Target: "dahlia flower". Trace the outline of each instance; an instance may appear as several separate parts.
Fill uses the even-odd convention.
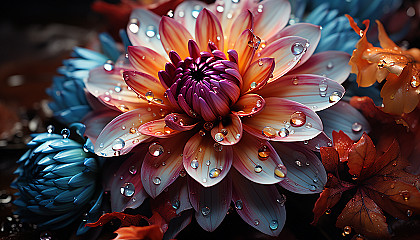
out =
[[[87,145],[84,146],[80,143],[68,138],[70,134],[69,129],[63,129],[62,135],[52,133],[54,129],[50,127],[47,133],[36,134],[32,140],[28,144],[29,150],[17,161],[20,165],[15,172],[18,176],[12,185],[15,188],[19,190],[18,194],[19,198],[13,203],[19,207],[16,213],[21,217],[23,221],[36,224],[40,228],[52,230],[62,228],[72,223],[84,214],[83,221],[78,230],[77,234],[84,234],[88,229],[83,226],[88,222],[96,221],[100,215],[100,209],[102,201],[102,189],[97,184],[96,180],[99,175],[100,167],[98,158],[92,153]],[[84,126],[80,124],[75,124],[76,132],[81,135],[75,138],[81,138]]]
[[[324,52],[312,56],[320,39],[321,30],[318,26],[302,23],[286,27],[290,14],[290,2],[269,0],[257,3],[253,1],[218,1],[210,6],[200,2],[183,2],[173,13],[173,18],[167,17],[160,18],[147,10],[137,9],[132,14],[127,28],[130,40],[134,46],[128,48],[128,61],[117,62],[113,69],[96,68],[91,71],[86,83],[87,90],[110,108],[123,112],[104,128],[95,143],[95,153],[107,157],[116,156],[136,151],[115,173],[111,188],[111,198],[114,211],[122,211],[125,207],[138,207],[147,195],[155,198],[179,177],[187,175],[188,191],[178,191],[181,196],[176,209],[194,208],[197,221],[205,230],[212,231],[222,222],[232,199],[239,214],[248,224],[266,234],[279,235],[285,220],[284,200],[274,185],[278,183],[283,187],[294,192],[306,194],[320,192],[326,180],[326,173],[319,160],[311,150],[319,150],[319,145],[307,143],[324,139],[322,122],[315,112],[330,107],[341,99],[345,89],[339,84],[349,75],[348,54],[339,52]]]
[[[106,64],[110,66],[117,60],[121,53],[112,37],[105,33],[100,33],[99,38],[103,54],[92,50],[76,47],[73,51],[72,55],[74,58],[63,60],[63,66],[58,69],[58,72],[64,76],[55,76],[51,88],[47,89],[47,94],[54,100],[48,104],[56,119],[63,123],[68,124],[80,121],[85,115],[92,111],[92,109],[85,95],[83,79],[88,77],[89,71],[94,68]]]

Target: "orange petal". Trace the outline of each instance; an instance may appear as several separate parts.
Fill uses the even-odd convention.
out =
[[[147,74],[141,72],[131,71],[127,71],[123,73],[125,82],[134,90],[132,91],[136,92],[142,99],[158,104],[166,105],[170,106],[169,100],[167,102],[165,96],[164,98],[165,88],[161,84],[159,80]]]
[[[261,58],[251,64],[245,72],[242,77],[243,83],[241,91],[241,94],[244,94],[246,92],[258,90],[264,86],[272,75],[273,71],[275,67],[274,58]]]
[[[388,36],[383,26],[379,20],[376,20],[376,22],[378,26],[378,37],[381,47],[385,49],[385,48],[397,50],[401,50],[400,49]]]
[[[244,30],[241,34],[236,41],[234,45],[234,49],[237,53],[239,57],[238,61],[239,73],[242,75],[246,70],[251,62],[256,50],[253,46],[253,42],[256,41],[255,36],[250,30]]]
[[[137,70],[148,74],[157,78],[158,78],[158,72],[165,69],[165,63],[169,61],[156,52],[151,49],[141,46],[128,46],[128,54],[129,60],[133,67]]]
[[[213,42],[219,50],[223,51],[224,47],[224,40],[223,31],[220,23],[216,16],[211,12],[205,8],[199,13],[197,20],[195,30],[195,34],[199,47],[202,51],[206,51],[208,46],[209,41]]]
[[[162,44],[165,50],[168,54],[172,50],[178,53],[182,60],[189,56],[188,45],[188,40],[193,39],[191,35],[185,27],[173,19],[168,17],[164,16],[161,20],[159,27],[159,31],[161,39]]]
[[[247,116],[253,116],[251,115],[257,114],[263,110],[265,106],[265,100],[260,96],[256,94],[244,94],[246,95],[241,96],[237,102],[232,106],[232,113],[242,117]]]
[[[225,145],[233,145],[239,142],[242,136],[243,129],[242,126],[241,120],[238,116],[233,114],[229,114],[222,119],[217,126],[213,127],[211,131],[211,134],[214,140],[220,144]]]
[[[234,49],[234,46],[236,41],[243,31],[247,29],[253,29],[254,20],[253,17],[252,13],[248,10],[248,11],[243,12],[237,17],[233,23],[228,36],[229,36],[228,40],[227,49]]]
[[[138,128],[138,131],[142,134],[159,138],[167,138],[180,133],[180,131],[174,130],[170,128],[166,125],[165,120],[164,118],[158,120],[150,121],[142,125]]]

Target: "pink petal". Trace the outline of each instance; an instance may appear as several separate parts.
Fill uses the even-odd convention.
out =
[[[274,184],[283,180],[287,174],[279,156],[269,142],[255,137],[249,134],[245,133],[240,142],[233,146],[234,156],[233,165],[243,176],[256,183],[263,184]],[[276,169],[279,165],[282,167],[277,169],[278,174],[284,174],[284,176],[275,175]]]
[[[319,193],[323,190],[324,186],[327,181],[327,174],[321,162],[316,155],[305,147],[295,143],[287,143],[273,142],[272,145],[277,152],[282,158],[284,164],[288,170],[288,174],[285,180],[279,183],[283,187],[290,191],[301,194],[308,194]]]
[[[151,49],[141,46],[128,46],[128,58],[131,64],[135,69],[135,70],[143,72],[154,77],[158,78],[158,72],[165,69],[165,65],[168,60],[156,52]]]
[[[283,228],[286,218],[286,211],[284,205],[285,197],[280,194],[274,185],[264,185],[255,183],[243,177],[237,171],[231,171],[232,173],[233,196],[232,197],[237,211],[241,218],[251,226],[264,233],[273,236],[278,236]]]
[[[242,94],[246,92],[258,90],[264,86],[272,75],[273,71],[275,67],[274,58],[261,58],[251,64],[245,72],[242,77],[243,83],[241,91]]]
[[[299,64],[295,66],[295,68],[301,65],[307,61],[311,57],[315,50],[318,44],[321,37],[321,29],[319,26],[308,23],[299,23],[292,25],[290,25],[279,32],[274,36],[266,42],[271,43],[283,37],[292,36],[296,36],[304,38],[308,40],[310,44],[306,51]]]
[[[165,122],[167,126],[171,129],[178,131],[185,131],[190,130],[196,126],[197,125],[197,121],[196,120],[189,117],[189,116],[185,114],[173,113],[172,113],[165,116]]]
[[[112,179],[110,195],[111,193],[111,207],[113,212],[121,212],[128,208],[136,208],[140,206],[143,202],[147,195],[143,187],[141,180],[140,167],[142,163],[144,154],[148,149],[144,147],[136,148],[135,154],[134,154],[124,161],[122,165],[114,173],[111,177]],[[134,189],[134,193],[130,192]]]
[[[161,20],[159,27],[159,31],[161,39],[162,44],[165,50],[168,54],[172,50],[178,53],[182,60],[189,56],[188,47],[188,40],[193,39],[193,38],[186,28],[175,20],[168,17],[164,16]]]
[[[157,104],[161,104],[165,105],[170,106],[169,101],[166,101],[164,94],[166,89],[162,86],[159,80],[147,74],[141,72],[131,71],[127,71],[123,73],[124,79],[128,86],[130,86],[133,90],[135,92],[143,99]]]
[[[132,11],[129,22],[127,26],[127,33],[130,40],[133,46],[141,46],[146,47],[155,51],[159,53],[160,55],[165,56],[166,54],[161,42],[158,37],[159,24],[161,17],[152,12],[145,9],[140,8],[136,8]]]
[[[299,103],[285,99],[271,97],[273,98],[265,98],[266,104],[264,110],[260,113],[250,118],[242,118],[244,130],[249,133],[259,138],[274,141],[292,142],[308,140],[313,138],[322,132],[322,123],[317,114],[307,107]],[[290,124],[292,114],[297,112],[302,112],[306,117],[306,123],[299,127],[295,127]],[[285,132],[287,136],[283,136]]]
[[[219,122],[219,124],[212,128],[211,133],[212,136],[214,140],[220,144],[225,145],[233,145],[239,142],[242,136],[242,132],[243,132],[241,120],[238,115],[230,114],[226,116],[225,115],[224,119]],[[221,139],[223,140],[219,141],[217,141]],[[222,136],[222,138],[219,137]]]
[[[249,42],[251,42],[256,41],[255,36],[251,31],[247,29],[242,32],[242,33],[237,39],[234,46],[234,51],[235,49],[239,57],[238,62],[239,72],[242,76],[247,69],[251,62],[256,50],[252,45],[251,43],[249,46]]]
[[[325,51],[314,55],[304,64],[293,70],[288,74],[292,75],[301,74],[314,74],[318,75],[325,76],[341,84],[346,80],[350,73],[351,69],[350,65],[348,63],[350,59],[350,55],[348,53],[336,51]]]
[[[113,102],[111,104],[111,100],[118,101],[119,106],[123,103],[123,105],[135,105],[142,101],[138,99],[138,98],[136,93],[129,89],[122,77],[122,73],[126,69],[114,68],[114,70],[108,71],[101,67],[93,69],[89,72],[89,76],[85,83],[87,90],[94,96],[98,98],[102,96],[103,101],[106,105],[118,107],[117,103]]]
[[[142,125],[138,128],[138,132],[145,135],[154,137],[159,138],[169,138],[180,133],[180,131],[174,130],[170,128],[166,125],[165,120],[163,117],[162,119],[154,120],[155,121],[150,121]]]
[[[287,99],[298,102],[316,111],[319,111],[327,108],[337,103],[338,100],[344,95],[345,89],[338,83],[325,77],[317,75],[303,74],[296,75],[287,75],[269,83],[261,89],[256,92],[257,93],[265,98],[268,97],[278,97]],[[337,98],[334,98],[331,102],[330,95],[337,96]]]
[[[333,143],[332,144],[332,140],[324,133],[326,132],[322,132],[314,138],[301,142],[296,142],[296,144],[300,144],[300,145],[305,147],[312,151],[319,152],[321,147],[331,147]]]
[[[258,6],[253,8],[251,12],[255,15],[254,26],[255,33],[262,39],[266,40],[273,36],[280,30],[284,28],[288,23],[291,11],[291,7],[289,1],[285,0],[267,0],[261,2]]]
[[[351,139],[355,141],[359,140],[364,132],[369,133],[371,129],[369,122],[365,118],[359,111],[352,106],[346,102],[340,101],[335,105],[329,108],[318,113],[323,122],[324,126],[324,130],[327,135],[332,139],[332,132],[341,130],[347,134]]]
[[[232,107],[232,113],[233,113],[241,117],[247,116],[251,116],[257,114],[263,110],[265,106],[265,100],[260,96],[256,94],[246,94],[242,96],[238,99],[238,100]]]
[[[165,115],[169,111],[161,106],[152,105],[145,103],[142,107],[122,114],[117,117],[108,124],[105,127],[100,134],[95,144],[95,153],[102,156],[109,157],[116,155],[128,153],[131,149],[140,143],[150,138],[149,136],[138,133],[138,127],[147,122],[158,119]],[[120,145],[124,142],[122,150],[119,146],[113,146],[115,145]]]
[[[306,53],[307,48],[309,43],[306,39],[300,37],[294,36],[289,36],[277,40],[267,46],[258,53],[258,58],[265,58],[263,57],[275,58],[275,68],[273,74],[273,78],[269,81],[273,81],[282,76],[292,69],[300,60]]]
[[[181,214],[184,211],[193,208],[190,202],[189,197],[189,193],[187,179],[186,175],[185,170],[181,170],[180,177],[182,178],[177,178],[177,180],[168,187],[168,193],[170,201],[175,209],[177,214]]]
[[[235,42],[245,29],[254,29],[253,26],[254,22],[253,15],[249,10],[243,12],[237,17],[233,23],[229,33],[227,33],[229,37],[228,40],[227,48],[230,49],[234,49]]]
[[[201,10],[208,7],[209,6],[205,3],[200,1],[183,1],[183,2],[179,4],[176,8],[174,12],[174,19],[185,27],[194,38],[195,35],[195,28],[198,15]]]
[[[195,216],[197,221],[202,228],[207,231],[214,231],[220,224],[223,220],[225,216],[230,205],[230,202],[232,198],[232,183],[229,175],[216,185],[211,187],[204,187],[191,178],[188,179],[188,185],[190,193],[189,195],[190,201],[192,205],[196,212]]]
[[[90,139],[93,144],[95,144],[97,138],[104,127],[116,117],[121,113],[110,109],[103,109],[98,111],[96,110],[93,111],[88,114],[83,118],[82,123],[86,125],[86,130],[85,135]]]
[[[187,143],[184,148],[183,155],[183,161],[184,167],[189,175],[205,187],[210,187],[220,182],[227,174],[232,164],[233,154],[231,146],[219,145],[221,146],[215,146],[215,141],[208,135],[201,136],[200,133],[196,133]]]
[[[209,41],[213,42],[219,50],[224,50],[224,40],[223,31],[220,23],[216,16],[211,12],[205,8],[198,14],[195,30],[195,36],[200,49],[203,51],[207,50],[207,48]]]
[[[146,154],[141,169],[141,176],[143,176],[142,181],[145,190],[153,199],[161,193],[161,192],[175,181],[183,168],[182,161],[180,156],[182,153],[184,146],[191,135],[190,133],[184,133],[167,139],[159,139],[149,144],[149,150]]]

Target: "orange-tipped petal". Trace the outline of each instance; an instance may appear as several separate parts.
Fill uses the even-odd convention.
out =
[[[241,91],[242,95],[246,92],[252,92],[262,88],[266,84],[270,77],[272,77],[273,71],[275,69],[275,65],[274,58],[261,58],[251,64],[245,72],[242,77],[243,83]]]
[[[218,49],[223,51],[224,47],[224,40],[223,31],[220,23],[216,16],[211,12],[205,8],[199,13],[197,20],[195,30],[195,34],[197,42],[201,51],[206,51],[209,41],[213,42],[217,47]]]
[[[245,29],[253,29],[254,19],[253,15],[249,10],[244,12],[243,12],[237,17],[233,23],[229,33],[228,34],[228,43],[226,47],[229,49],[234,49],[235,42]]]
[[[400,50],[400,49],[388,36],[382,24],[379,20],[376,20],[376,22],[378,26],[378,37],[381,47],[385,49],[387,48],[389,49]]]
[[[193,38],[186,28],[181,24],[171,18],[164,16],[161,20],[159,27],[159,31],[161,39],[162,44],[167,54],[172,50],[178,53],[182,60],[189,56],[188,45],[188,41]]]
[[[169,61],[156,52],[151,49],[141,46],[128,46],[128,54],[129,60],[133,67],[138,71],[140,71],[152,76],[158,78],[158,72],[165,69],[165,63]]]
[[[241,75],[246,71],[248,67],[251,62],[256,50],[253,46],[255,41],[259,40],[255,39],[255,35],[249,30],[244,30],[241,34],[237,39],[234,45],[234,49],[236,50],[238,57],[238,62],[239,72]]]
[[[212,128],[211,133],[212,136],[214,140],[220,144],[225,145],[233,145],[239,142],[241,139],[243,133],[243,129],[240,117],[234,114],[230,114],[226,116],[225,116],[223,120],[219,122],[219,124]]]
[[[169,100],[168,102],[164,96],[165,88],[161,84],[161,82],[156,78],[145,73],[133,71],[127,71],[123,73],[124,79],[128,86],[130,86],[133,90],[135,92],[143,99],[160,105],[166,105],[170,106]]]
[[[164,118],[161,119],[147,122],[139,127],[138,130],[141,134],[158,138],[166,138],[171,137],[180,133],[180,131],[174,130],[170,128],[167,126]]]
[[[284,28],[288,23],[290,15],[291,10],[291,6],[289,1],[285,0],[267,0],[261,2],[256,6],[252,10],[254,16],[254,28],[255,32],[261,39],[266,40],[273,36],[280,30]]]
[[[247,116],[251,116],[257,114],[263,110],[265,106],[265,99],[260,96],[256,94],[246,94],[242,96],[241,96],[238,100],[232,107],[232,113],[233,113],[241,117]]]

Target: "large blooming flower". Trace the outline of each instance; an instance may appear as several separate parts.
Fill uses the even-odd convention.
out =
[[[189,200],[196,211],[196,217],[201,226],[208,230],[214,230],[223,219],[231,199],[238,203],[239,214],[251,225],[264,233],[278,235],[285,221],[284,204],[279,204],[281,197],[273,184],[278,183],[290,190],[301,193],[312,193],[321,191],[327,176],[317,157],[307,146],[317,146],[308,144],[307,140],[319,142],[325,139],[322,133],[322,122],[314,111],[325,109],[337,102],[345,91],[339,82],[343,82],[349,74],[349,54],[338,52],[324,52],[311,57],[320,39],[320,27],[309,24],[296,24],[285,28],[290,14],[290,5],[288,1],[219,1],[209,7],[199,2],[184,2],[174,12],[173,18],[167,17],[160,18],[150,12],[140,9],[133,12],[128,27],[129,37],[134,46],[128,48],[128,62],[119,62],[112,70],[100,68],[91,71],[87,84],[88,90],[112,108],[123,112],[104,128],[95,143],[95,152],[103,156],[113,156],[128,153],[138,144],[136,159],[123,163],[121,177],[114,181],[113,186],[118,186],[118,196],[113,196],[114,203],[119,202],[121,206],[113,205],[114,210],[121,210],[126,207],[138,206],[144,198],[144,191],[154,198],[175,181],[185,168],[189,176]],[[122,197],[135,197],[135,203],[115,199],[120,197],[120,186],[122,186]],[[140,163],[142,176],[134,177],[137,168]],[[307,145],[291,143],[304,140]],[[127,187],[130,194],[124,194]],[[236,170],[229,171],[233,165]]]

